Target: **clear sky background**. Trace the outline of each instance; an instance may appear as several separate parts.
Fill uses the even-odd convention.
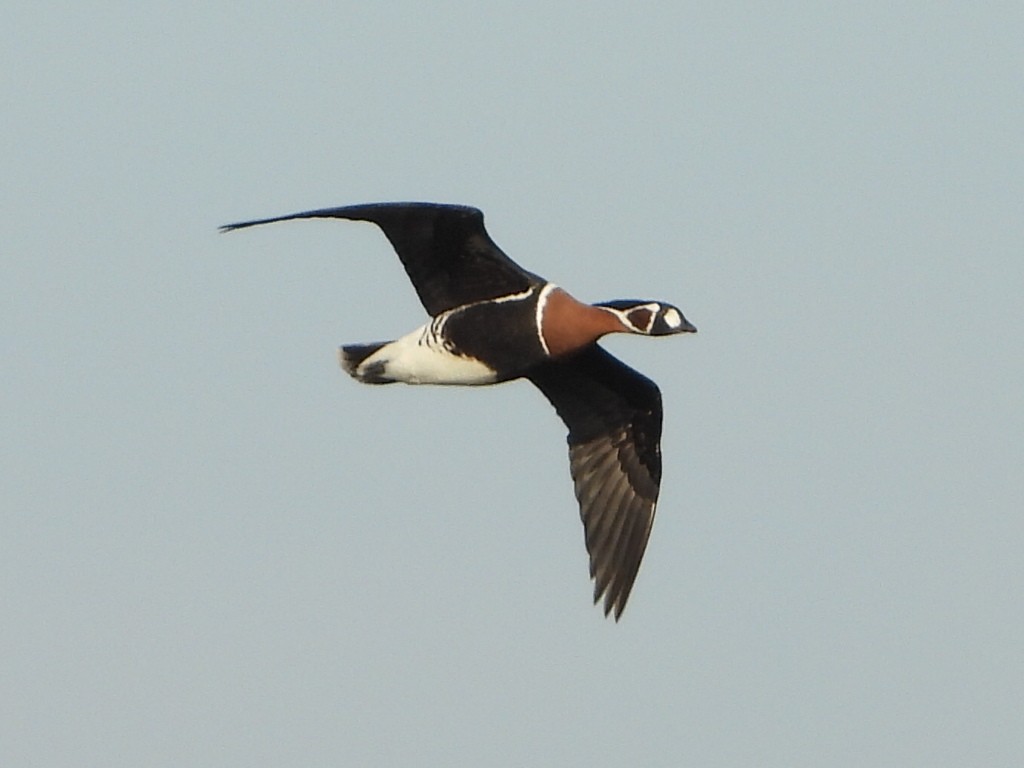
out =
[[[0,232],[3,383],[0,393],[0,763],[4,766],[1018,766],[1024,764],[1024,8],[1018,3],[544,3],[13,3],[0,30]],[[358,386],[336,367],[336,345],[397,337],[425,317],[385,238],[371,225],[303,221],[220,236],[217,224],[322,206],[405,199],[470,203],[485,209],[490,234],[515,260],[587,299],[658,297],[679,305],[701,333],[668,339],[614,338],[607,347],[661,384],[666,408],[662,502],[644,565],[621,623],[608,622],[590,602],[591,587],[560,421],[527,383],[472,390]]]

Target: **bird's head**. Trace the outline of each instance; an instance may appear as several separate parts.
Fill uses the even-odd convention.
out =
[[[617,315],[627,331],[643,335],[654,336],[672,335],[679,333],[693,333],[697,330],[683,315],[677,307],[663,302],[642,300],[615,300],[594,305],[613,311]]]

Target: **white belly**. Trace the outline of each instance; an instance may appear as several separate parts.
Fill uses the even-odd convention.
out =
[[[453,354],[445,349],[430,330],[430,326],[423,326],[403,337],[384,346],[368,357],[358,366],[357,373],[370,366],[383,365],[383,374],[386,378],[411,384],[466,385],[486,385],[496,382],[496,373],[478,360]]]

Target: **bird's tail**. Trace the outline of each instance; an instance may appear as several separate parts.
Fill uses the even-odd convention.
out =
[[[392,383],[396,380],[385,376],[385,365],[384,361],[362,365],[366,359],[391,342],[376,342],[378,343],[349,345],[342,346],[338,351],[339,362],[344,371],[362,383],[379,384]]]

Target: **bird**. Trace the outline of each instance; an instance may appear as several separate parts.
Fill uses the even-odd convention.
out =
[[[597,341],[610,332],[659,337],[697,331],[676,306],[656,300],[615,300],[592,304],[581,302],[557,285],[520,267],[495,244],[485,229],[483,211],[471,206],[424,202],[380,202],[319,209],[223,225],[221,232],[298,219],[337,219],[375,223],[393,247],[431,320],[397,340],[341,346],[338,353],[342,369],[359,382],[378,385],[394,383],[480,386],[525,378],[539,389],[568,428],[569,468],[583,526],[595,605],[603,599],[604,615],[620,618],[633,588],[652,528],[662,476],[661,440],[663,412],[661,392],[656,384],[603,349]]]

